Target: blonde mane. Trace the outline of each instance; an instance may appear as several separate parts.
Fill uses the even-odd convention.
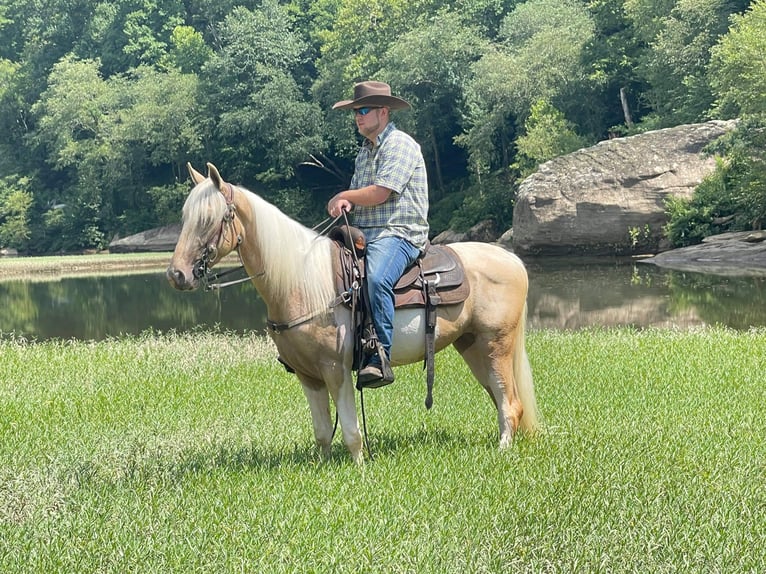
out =
[[[331,240],[320,235],[287,216],[276,207],[250,191],[239,189],[246,192],[246,196],[252,207],[255,218],[255,226],[256,240],[271,288],[277,297],[286,299],[295,297],[297,288],[304,296],[307,310],[317,310],[328,305],[335,296],[331,254]]]
[[[235,192],[244,194],[251,206],[254,218],[253,226],[245,231],[249,239],[255,242],[255,248],[259,253],[271,295],[282,300],[295,300],[297,294],[301,294],[307,311],[314,311],[328,306],[335,296],[331,254],[331,241],[290,218],[276,207],[245,188],[234,186]],[[226,210],[226,203],[223,196],[207,178],[193,189],[183,209],[184,228],[186,223],[196,221],[196,233],[201,237],[210,237],[222,220]]]

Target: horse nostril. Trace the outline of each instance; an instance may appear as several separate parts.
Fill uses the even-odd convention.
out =
[[[185,281],[185,277],[184,273],[180,270],[173,267],[174,266],[169,266],[166,272],[166,277],[170,283],[177,287],[184,285]]]

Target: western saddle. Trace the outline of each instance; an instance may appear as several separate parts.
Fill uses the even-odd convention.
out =
[[[394,287],[395,308],[415,307],[423,308],[425,315],[425,354],[424,367],[427,373],[427,394],[425,402],[426,408],[430,409],[433,402],[432,395],[434,376],[435,332],[437,319],[436,308],[441,305],[459,304],[466,300],[470,292],[470,284],[466,281],[463,265],[456,253],[448,246],[433,245],[428,243],[424,253],[407,269]],[[360,229],[345,224],[334,227],[327,236],[335,242],[334,270],[337,296],[334,305],[343,304],[351,310],[354,336],[354,354],[353,369],[357,370],[363,365],[365,356],[379,351],[366,291],[364,259],[366,240]],[[391,368],[385,358],[385,353],[378,353],[383,360],[383,371]]]

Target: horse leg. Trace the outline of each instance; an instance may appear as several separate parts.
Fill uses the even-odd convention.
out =
[[[330,413],[328,388],[322,381],[301,374],[297,374],[300,381],[304,394],[308,401],[316,443],[322,457],[326,460],[330,458],[333,429]]]
[[[495,342],[483,336],[466,335],[457,340],[454,345],[470,368],[473,374],[490,396],[497,409],[500,440],[499,445],[502,450],[510,446],[523,414],[523,407],[517,391],[513,365],[514,357],[512,341],[506,341],[507,337]]]
[[[333,436],[333,423],[331,419],[329,401],[331,395],[335,404],[344,442],[354,462],[358,464],[363,463],[362,438],[358,423],[353,382],[349,373],[347,374],[337,373],[336,368],[324,374],[331,380],[328,384],[319,379],[313,378],[302,374],[298,374],[305,395],[308,401],[317,445],[324,458],[328,459],[331,453],[331,443]],[[339,385],[336,380],[338,374],[342,377]]]
[[[362,436],[359,427],[356,406],[355,392],[353,383],[350,372],[343,374],[342,383],[338,386],[330,386],[330,391],[335,403],[343,435],[344,442],[354,462],[360,465],[364,463]]]

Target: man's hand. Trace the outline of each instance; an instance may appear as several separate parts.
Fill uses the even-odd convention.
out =
[[[339,197],[340,194],[335,196],[328,202],[327,209],[328,212],[331,217],[339,217],[343,211],[348,212],[353,208],[353,204],[349,201],[340,197]]]

